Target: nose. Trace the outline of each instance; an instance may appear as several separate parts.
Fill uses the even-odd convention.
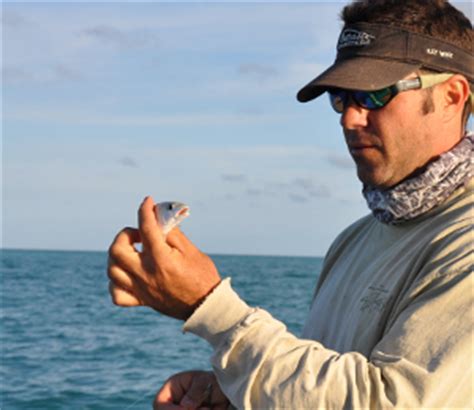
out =
[[[341,126],[345,129],[351,130],[366,127],[368,124],[368,118],[369,110],[359,106],[352,101],[349,101],[346,105],[342,113],[340,118],[340,122]]]

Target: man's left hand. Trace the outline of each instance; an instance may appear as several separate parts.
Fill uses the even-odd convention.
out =
[[[196,409],[201,410],[205,409],[212,410],[224,410],[228,409],[230,403],[220,388],[215,376],[212,372],[204,371],[187,371],[173,375],[168,379],[157,394],[153,406],[153,410],[194,410]]]
[[[148,306],[166,315],[179,319],[186,320],[211,291],[220,283],[220,276],[212,260],[192,244],[189,240],[179,229],[175,228],[165,237],[162,232],[155,214],[153,198],[147,197],[141,205],[138,213],[139,229],[125,228],[116,237],[109,250],[108,275],[110,279],[109,290],[114,303],[120,306],[134,306],[143,305]],[[134,244],[142,242],[142,251],[140,252],[135,248]]]

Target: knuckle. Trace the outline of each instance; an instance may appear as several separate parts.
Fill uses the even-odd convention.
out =
[[[125,306],[122,301],[119,295],[112,294],[112,301],[115,306],[123,307]]]
[[[108,268],[112,267],[115,263],[115,262],[111,256],[109,255],[111,254],[109,254],[107,262],[107,268]]]
[[[129,238],[133,238],[134,236],[134,232],[135,232],[134,228],[129,227],[125,227],[118,233],[109,248],[108,251],[109,256],[113,258],[120,255],[123,250],[123,243],[128,242],[129,242]]]
[[[117,276],[117,268],[115,266],[111,265],[107,270],[107,274],[108,278],[112,281],[116,280]]]
[[[111,297],[112,301],[116,306],[118,303],[117,297],[116,290],[115,286],[112,281],[109,281],[109,293]]]
[[[196,376],[194,380],[191,388],[189,392],[188,391],[188,395],[196,399],[200,397],[204,391],[206,391],[210,381],[209,376],[205,374],[198,374],[200,375]]]
[[[121,253],[121,246],[116,242],[113,242],[109,248],[109,251],[108,251],[110,259],[115,260],[120,257]]]
[[[117,306],[122,306],[122,302],[120,297],[120,293],[116,285],[111,281],[109,283],[109,293],[111,297],[113,304]]]
[[[124,228],[123,228],[121,232],[121,234],[126,235],[130,237],[135,237],[137,232],[136,228],[135,228],[128,226]]]
[[[155,397],[152,404],[153,408],[153,410],[158,410],[160,409],[159,396],[159,391],[155,396]]]

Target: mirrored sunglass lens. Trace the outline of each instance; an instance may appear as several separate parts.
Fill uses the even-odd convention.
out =
[[[383,106],[387,104],[392,98],[394,95],[391,87],[389,87],[384,89],[376,91],[372,93],[372,98],[379,106]]]
[[[342,91],[332,91],[330,92],[329,93],[329,97],[331,105],[336,112],[338,113],[342,113],[344,109],[344,107],[347,97],[347,93],[346,93]]]
[[[360,91],[355,92],[353,96],[354,100],[361,106],[368,109],[375,109],[380,108],[386,105],[391,99],[393,95],[391,88],[386,88],[384,89],[370,92]]]

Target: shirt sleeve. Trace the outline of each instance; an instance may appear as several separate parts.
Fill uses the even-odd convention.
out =
[[[442,269],[415,290],[407,300],[405,306],[368,357],[356,352],[342,354],[327,348],[317,341],[300,339],[289,333],[284,325],[264,310],[247,306],[231,287],[229,279],[223,281],[184,325],[184,329],[206,339],[214,349],[211,362],[221,387],[232,403],[239,408],[299,408],[304,409],[327,408],[347,409],[360,408],[474,408],[473,389],[473,299],[472,251],[469,260],[455,261],[451,269]]]

